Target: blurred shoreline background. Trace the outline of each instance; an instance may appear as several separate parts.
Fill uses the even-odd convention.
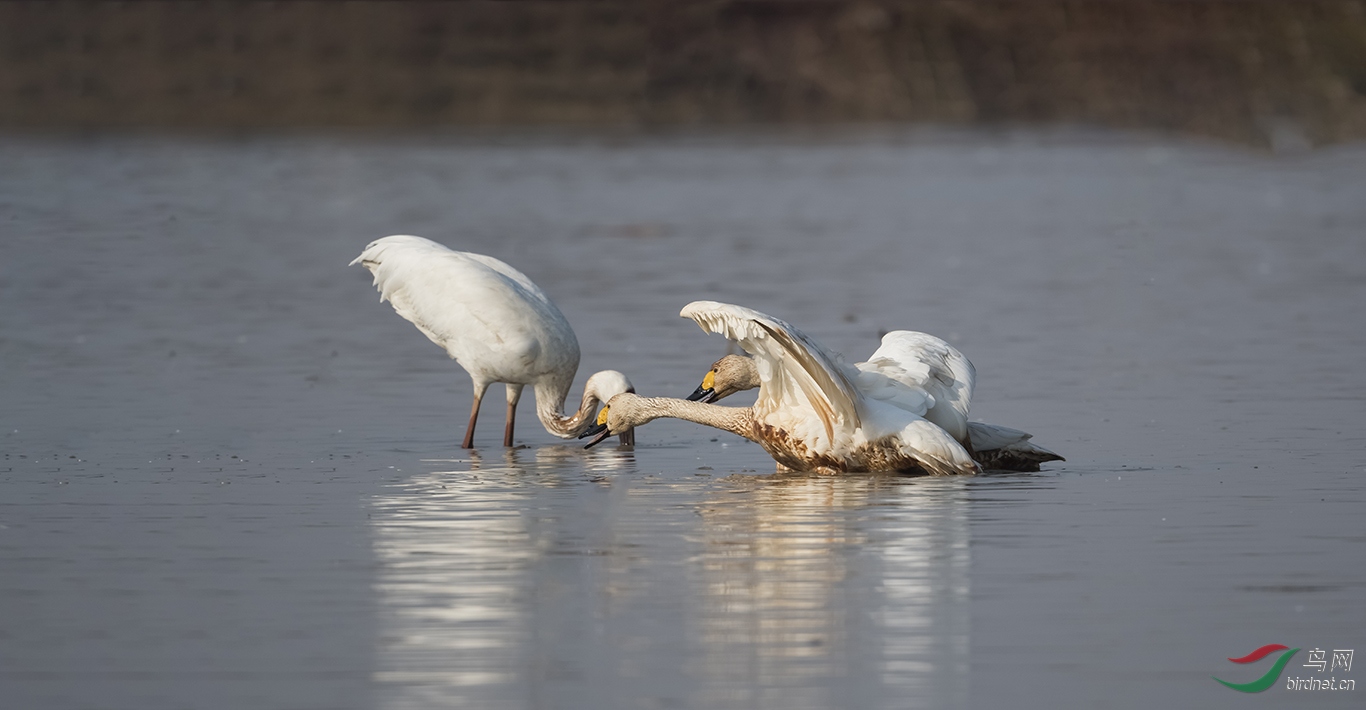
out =
[[[887,123],[955,126],[1069,124],[1180,133],[1284,150],[1366,139],[1366,0],[1094,0],[867,2],[730,0],[721,2],[10,2],[0,3],[0,129],[260,128],[500,126],[659,127]]]

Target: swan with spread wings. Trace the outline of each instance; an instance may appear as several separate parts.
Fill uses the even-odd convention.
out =
[[[969,451],[974,460],[987,469],[1019,471],[1037,471],[1042,463],[1065,460],[1056,453],[1033,442],[1031,434],[1013,428],[967,420],[969,408],[975,390],[976,370],[970,361],[956,348],[936,336],[913,331],[892,331],[883,336],[881,345],[868,361],[854,364],[857,374],[855,383],[866,395],[892,402],[902,401],[903,384],[912,390],[923,389],[934,399],[924,417],[944,429]],[[702,383],[687,399],[713,404],[732,394],[761,387],[758,369],[752,358],[731,354],[716,361],[704,377]],[[909,402],[914,410],[921,403],[914,396]]]
[[[598,415],[598,425],[581,436],[598,435],[594,442],[661,417],[673,417],[726,430],[760,444],[778,463],[790,469],[830,473],[870,471],[916,471],[938,475],[971,474],[981,470],[970,454],[945,428],[925,418],[936,403],[928,390],[885,378],[873,387],[859,387],[860,374],[801,331],[781,320],[745,307],[709,301],[689,303],[679,315],[695,320],[706,332],[718,333],[740,345],[752,358],[759,381],[759,393],[752,407],[738,408],[670,398],[645,398],[628,393],[615,395]]]

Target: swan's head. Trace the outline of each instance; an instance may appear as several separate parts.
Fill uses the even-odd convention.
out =
[[[761,384],[757,368],[752,358],[731,354],[724,357],[714,363],[700,385],[687,399],[707,403],[712,403],[738,392],[758,387]]]
[[[623,393],[614,397],[599,411],[595,424],[579,436],[580,439],[593,437],[583,448],[591,448],[613,434],[622,435],[632,434],[635,427],[647,422],[652,417],[642,416],[640,402],[644,399],[632,393]]]
[[[584,392],[584,400],[594,399],[598,402],[607,403],[619,394],[635,392],[635,388],[625,375],[615,370],[605,370],[596,373],[589,378],[585,385]],[[634,430],[627,427],[624,431],[614,432],[619,434],[621,445],[634,445]],[[598,421],[584,433],[579,438],[591,434],[598,433],[598,426],[604,422]],[[602,419],[607,410],[605,406],[597,418]],[[592,443],[598,443],[605,435]]]

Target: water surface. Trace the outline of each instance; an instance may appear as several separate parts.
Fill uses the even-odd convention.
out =
[[[1366,535],[1361,524],[1366,277],[1366,162],[1360,146],[1282,157],[1181,140],[1073,131],[970,133],[893,131],[807,135],[557,136],[0,137],[0,699],[6,707],[551,708],[1249,707],[1359,707],[1361,691],[1233,693],[1209,677],[1247,682],[1270,666],[1227,662],[1269,642],[1302,648],[1284,675],[1305,677],[1308,650],[1366,647]],[[488,407],[473,453],[457,449],[471,397],[468,377],[378,298],[362,268],[345,266],[373,237],[408,232],[507,260],[542,285],[576,327],[587,372],[610,367],[629,373],[641,393],[685,395],[726,345],[676,315],[698,297],[741,303],[787,319],[854,361],[868,356],[883,330],[911,327],[948,337],[978,365],[974,418],[1026,429],[1069,459],[1042,472],[955,479],[780,474],[756,445],[681,422],[659,422],[639,431],[636,450],[583,450],[540,431],[525,402],[516,451],[501,448],[501,407]]]

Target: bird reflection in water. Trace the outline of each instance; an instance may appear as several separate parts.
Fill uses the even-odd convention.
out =
[[[692,707],[822,707],[870,705],[878,698],[918,698],[938,707],[965,704],[969,623],[966,488],[962,479],[911,478],[889,475],[831,477],[796,474],[721,477],[640,471],[631,451],[584,452],[565,446],[469,455],[458,463],[443,461],[377,497],[372,517],[379,574],[381,704],[388,707],[529,704],[600,707],[674,703]]]
[[[965,486],[962,479],[914,478],[882,474],[836,477],[792,473],[738,480],[734,488],[709,501],[704,510],[704,550],[697,560],[701,583],[695,639],[699,655],[693,667],[705,680],[706,705],[741,707],[872,706],[877,698],[933,698],[952,706],[965,703],[969,631],[969,557]]]

